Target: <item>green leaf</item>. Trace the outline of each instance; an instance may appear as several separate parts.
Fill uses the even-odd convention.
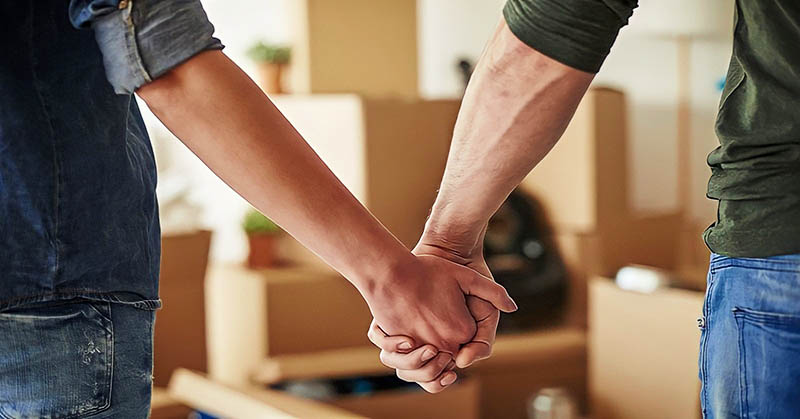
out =
[[[246,233],[251,234],[276,234],[282,231],[278,225],[268,218],[256,210],[253,209],[247,212],[244,218],[242,225]]]
[[[291,57],[291,48],[287,46],[274,44],[268,44],[263,42],[259,42],[248,49],[247,54],[251,59],[257,62],[265,62],[279,64],[285,64],[289,62]]]

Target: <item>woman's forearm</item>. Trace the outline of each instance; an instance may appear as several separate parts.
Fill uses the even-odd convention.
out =
[[[566,66],[532,49],[516,38],[502,21],[479,61],[468,87],[458,116],[444,177],[423,238],[454,251],[466,254],[480,245],[479,240],[489,218],[494,214],[510,193],[553,146],[563,133],[577,106],[594,76]]]
[[[336,177],[278,110],[243,72],[220,51],[209,51],[198,55],[155,81],[140,88],[137,93],[163,123],[221,178],[255,207],[264,213],[351,281],[363,293],[368,292],[374,281],[387,275],[388,271],[412,258],[410,252],[381,225],[356,199]]]

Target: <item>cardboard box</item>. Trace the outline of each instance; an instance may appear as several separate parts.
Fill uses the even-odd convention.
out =
[[[594,276],[614,276],[619,269],[627,265],[634,264],[656,267],[666,270],[674,271],[679,268],[680,230],[683,221],[679,213],[639,217],[632,217],[620,225],[610,225],[593,232],[581,232],[557,231],[554,235],[554,240],[567,269],[570,283],[567,305],[566,323],[572,326],[587,327],[587,280]]]
[[[681,229],[679,243],[679,255],[678,274],[682,285],[688,288],[692,288],[698,290],[705,290],[710,257],[710,251],[702,239],[702,235],[707,226],[699,224],[686,223]]]
[[[205,279],[211,235],[210,231],[199,231],[191,233],[168,235],[162,236],[162,253],[160,271],[160,295],[164,307],[157,312],[154,334],[154,385],[159,386],[166,386],[173,371],[179,367],[191,368],[198,371],[207,371],[205,297]]]
[[[555,228],[560,231],[592,233],[615,219],[624,219],[628,216],[627,141],[625,106],[625,99],[622,92],[606,88],[591,88],[580,103],[573,118],[562,137],[552,150],[522,182],[521,188],[541,200]]]
[[[521,183],[520,188],[540,201],[553,228],[554,238],[570,275],[570,291],[566,318],[569,325],[586,327],[586,281],[593,275],[613,276],[619,268],[629,264],[647,265],[675,271],[679,264],[680,232],[683,225],[681,213],[650,214],[634,211],[630,206],[629,174],[627,160],[628,144],[624,93],[613,89],[596,87],[589,90],[577,109],[575,115],[562,137],[553,149]]]
[[[264,389],[254,386],[230,386],[211,379],[202,374],[180,368],[175,373],[169,383],[168,391],[171,398],[201,411],[220,417],[258,419],[262,418],[277,419],[304,418],[363,418],[363,416],[326,404],[290,395],[284,392]]]
[[[479,385],[475,380],[463,380],[446,391],[436,395],[426,393],[420,389],[383,391],[368,395],[346,396],[324,401],[317,401],[299,397],[283,392],[252,386],[232,386],[223,384],[191,371],[180,369],[175,374],[169,385],[169,399],[221,417],[250,418],[369,418],[377,419],[422,418],[455,418],[478,419]]]
[[[158,387],[154,387],[152,392],[151,401],[151,419],[186,419],[194,410],[183,404],[170,396],[165,388]]]
[[[505,335],[497,338],[492,357],[472,366],[463,373],[470,377],[479,380],[481,384],[481,418],[527,418],[527,408],[532,397],[541,389],[556,387],[564,388],[574,397],[580,411],[586,412],[586,347],[586,335],[582,330],[566,328],[515,335]]]
[[[332,2],[327,0],[294,0],[285,4],[289,9],[290,28],[294,30],[292,38],[291,91],[295,93],[355,93],[377,97],[396,96],[413,98],[418,95],[417,58],[417,16],[415,0],[340,0]]]
[[[438,100],[434,101],[367,98],[350,94],[337,95],[275,96],[274,102],[345,185],[384,225],[408,247],[415,245],[420,236],[442,178],[454,125],[460,104],[457,100]],[[319,259],[295,245],[286,245],[291,259],[303,263]]]
[[[289,380],[322,379],[339,378],[361,376],[380,376],[394,374],[394,370],[390,369],[382,364],[379,359],[379,349],[371,345],[324,350],[313,352],[272,356],[264,359],[251,371],[251,377],[253,381],[263,384],[273,384]]]
[[[385,391],[365,396],[349,396],[332,400],[328,404],[374,419],[399,419],[412,418],[427,419],[444,418],[477,419],[479,415],[480,388],[477,380],[464,379],[441,393],[435,394],[429,394],[420,389],[408,390]]]
[[[589,380],[592,418],[599,418],[696,418],[700,416],[699,403],[699,383],[697,369],[700,332],[696,320],[702,313],[703,293],[674,289],[663,289],[651,294],[643,294],[621,290],[610,280],[597,277],[590,282],[589,307],[590,311],[589,344]]]
[[[372,318],[366,304],[353,286],[333,270],[314,267],[295,267],[255,271],[232,265],[211,267],[208,282],[208,298],[210,375],[213,379],[230,384],[248,384],[253,369],[268,357],[315,352],[348,347],[361,347],[370,345],[366,333]]]

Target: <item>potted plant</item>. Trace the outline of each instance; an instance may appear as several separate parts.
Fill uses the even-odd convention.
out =
[[[273,266],[277,260],[278,239],[282,230],[271,220],[256,210],[250,210],[245,216],[243,222],[243,228],[247,234],[249,245],[249,253],[247,263],[249,267],[255,269]]]
[[[273,93],[278,94],[283,93],[282,82],[282,76],[286,65],[289,61],[291,56],[291,49],[286,46],[258,42],[247,51],[249,57],[258,64],[259,78],[259,83],[262,89],[267,93]]]

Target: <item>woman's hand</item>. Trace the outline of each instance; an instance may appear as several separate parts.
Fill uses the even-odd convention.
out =
[[[390,276],[364,294],[377,325],[388,335],[403,335],[411,337],[421,344],[430,344],[452,357],[456,356],[463,345],[477,338],[485,340],[485,333],[478,334],[478,326],[472,312],[477,307],[488,321],[492,321],[487,311],[495,312],[499,309],[508,312],[516,311],[516,306],[503,287],[474,270],[439,256],[418,253],[412,260],[392,269]],[[468,303],[467,299],[470,295],[481,299]],[[483,299],[492,309],[482,310]],[[489,345],[479,341],[482,346]],[[486,352],[482,349],[474,352]],[[405,376],[415,375],[410,373]]]
[[[437,350],[433,345],[425,344],[418,347],[416,342],[408,336],[388,335],[374,320],[367,335],[373,343],[381,349],[381,360],[385,365],[396,369],[397,376],[404,380],[416,382],[428,392],[437,393],[453,383],[458,378],[452,367],[466,368],[478,360],[488,358],[491,354],[500,312],[491,304],[477,296],[466,296],[467,307],[475,325],[475,334],[455,352],[455,363],[450,363],[435,355]],[[491,274],[485,262],[482,251],[483,232],[478,239],[468,246],[458,246],[443,240],[438,240],[432,235],[425,235],[413,251],[416,255],[440,258],[466,267],[490,279]]]

